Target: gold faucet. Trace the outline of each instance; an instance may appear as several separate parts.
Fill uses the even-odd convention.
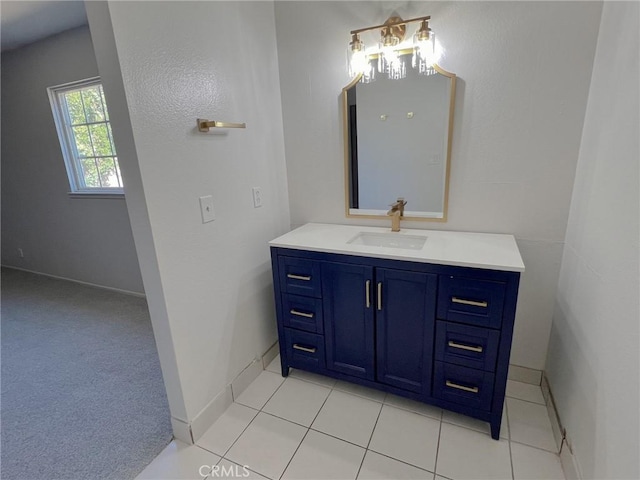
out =
[[[393,207],[386,213],[392,217],[392,225],[391,232],[400,232],[400,221],[403,217],[404,211],[404,207],[407,203],[403,197],[398,197],[397,201],[393,204],[389,206]]]

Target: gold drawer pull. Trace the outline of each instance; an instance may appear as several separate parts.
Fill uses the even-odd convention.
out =
[[[382,282],[378,282],[377,287],[377,308],[380,312],[382,309]]]
[[[312,277],[310,276],[304,276],[292,274],[287,274],[287,277],[291,279],[301,280],[306,281],[310,281]]]
[[[457,303],[461,304],[474,306],[486,308],[488,306],[488,302],[487,301],[483,301],[481,302],[463,299],[461,299],[457,297],[452,297],[452,303]]]
[[[294,349],[310,353],[316,353],[317,348],[315,347],[310,348],[302,346],[297,344],[293,344],[293,349]]]
[[[452,382],[448,380],[446,380],[446,386],[449,387],[477,394],[479,392],[479,388],[477,387],[469,387],[457,384]]]
[[[449,341],[448,344],[449,347],[465,350],[481,353],[483,352],[483,347],[481,346],[471,346],[457,343],[453,341]]]
[[[290,314],[308,318],[313,318],[314,316],[314,314],[313,313],[309,313],[301,312],[297,310],[293,309],[291,309],[290,312]]]
[[[370,291],[370,287],[371,281],[369,280],[367,280],[365,285],[366,293],[366,308],[370,308],[371,304]]]

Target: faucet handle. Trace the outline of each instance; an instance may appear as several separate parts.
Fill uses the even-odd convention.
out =
[[[392,207],[392,210],[403,208],[407,203],[408,202],[404,200],[404,197],[398,197],[396,201],[388,206]]]

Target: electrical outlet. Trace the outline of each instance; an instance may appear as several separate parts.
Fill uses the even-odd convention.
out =
[[[207,223],[215,220],[215,214],[212,195],[205,196],[199,197],[201,213],[202,217],[202,223]]]
[[[260,187],[253,187],[252,190],[253,200],[253,204],[254,208],[257,208],[262,206],[263,199],[262,196],[262,191]]]
[[[18,248],[17,250],[17,254],[19,258],[24,258],[24,253],[22,249],[23,248]]]

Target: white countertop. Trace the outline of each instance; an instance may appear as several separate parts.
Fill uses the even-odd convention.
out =
[[[411,261],[447,265],[506,271],[523,272],[525,267],[513,235],[459,232],[433,230],[403,229],[393,235],[427,236],[427,240],[421,250],[413,250],[353,244],[347,243],[361,232],[382,233],[391,233],[389,228],[331,224],[319,224],[309,223],[269,242],[271,246],[302,250]]]

